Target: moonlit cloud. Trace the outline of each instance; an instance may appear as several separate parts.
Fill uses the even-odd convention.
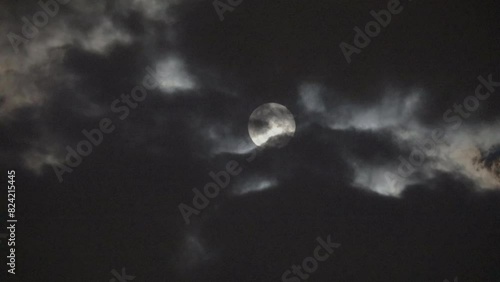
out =
[[[304,107],[307,112],[324,112],[325,110],[324,102],[321,96],[321,86],[317,84],[309,83],[305,83],[299,86],[299,91],[300,99],[299,103]]]
[[[331,127],[335,129],[346,129],[351,127],[362,130],[375,130],[390,127],[397,127],[406,126],[413,121],[414,113],[417,109],[422,94],[416,92],[406,95],[393,91],[387,91],[379,103],[368,106],[362,106],[348,103],[339,105],[329,113],[331,117]]]
[[[159,62],[157,66],[156,66],[159,77],[158,78],[160,82],[160,89],[170,94],[176,92],[176,91],[191,90],[195,88],[195,83],[193,79],[187,71],[184,62],[180,58],[176,57],[169,57]]]
[[[116,28],[110,20],[105,18],[102,22],[98,25],[85,37],[81,39],[81,43],[85,49],[94,52],[102,53],[107,52],[112,45],[117,44],[129,44],[132,39],[127,33]]]
[[[274,186],[279,182],[275,179],[270,178],[268,177],[264,177],[254,176],[246,179],[238,183],[235,187],[233,193],[240,196],[249,193],[257,192],[272,188]]]

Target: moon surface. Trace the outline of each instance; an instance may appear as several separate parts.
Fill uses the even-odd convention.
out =
[[[273,147],[280,148],[286,145],[294,135],[296,128],[296,126],[294,118],[290,111],[283,105],[275,103],[266,103],[255,109],[250,116],[248,124],[248,131],[251,138],[255,145],[263,147]]]

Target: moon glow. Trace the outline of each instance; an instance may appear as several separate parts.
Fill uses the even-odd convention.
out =
[[[290,111],[284,106],[276,103],[268,103],[260,106],[254,110],[250,116],[248,124],[248,131],[252,140],[257,146],[274,147],[280,148],[286,145],[294,135],[296,128],[296,126],[294,118]]]

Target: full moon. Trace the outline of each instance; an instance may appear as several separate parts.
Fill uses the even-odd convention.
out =
[[[286,145],[293,136],[296,130],[296,126],[294,118],[290,111],[285,106],[275,103],[268,103],[260,106],[254,110],[250,116],[248,124],[248,131],[252,140],[257,146],[281,148]]]

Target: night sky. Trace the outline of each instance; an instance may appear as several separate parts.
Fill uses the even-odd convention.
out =
[[[498,1],[366,0],[362,1],[248,0],[113,0],[103,1],[69,0],[0,1],[0,156],[2,233],[6,233],[8,170],[16,170],[16,275],[7,272],[8,241],[1,239],[1,272],[4,281],[139,282],[334,282],[442,282],[500,282],[500,26]],[[249,135],[249,119],[254,110],[265,103],[277,103],[289,109],[297,128],[284,146],[273,146],[284,136],[275,136],[269,146],[256,147]],[[255,131],[267,128],[269,119],[250,122]]]

